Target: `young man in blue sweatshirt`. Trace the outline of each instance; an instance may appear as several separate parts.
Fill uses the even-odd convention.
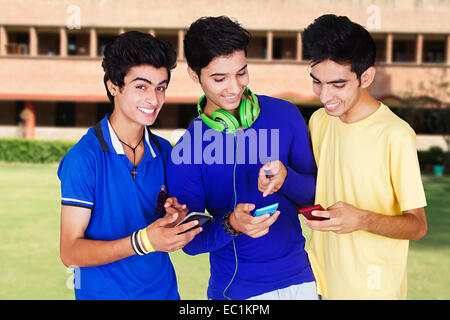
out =
[[[185,36],[184,44],[189,76],[200,85],[204,93],[198,104],[199,117],[194,120],[173,150],[168,166],[168,181],[171,195],[187,205],[190,211],[202,212],[206,209],[213,217],[213,222],[203,226],[203,231],[182,249],[189,255],[210,252],[211,274],[207,293],[208,299],[317,299],[315,282],[304,244],[296,206],[312,204],[314,199],[316,167],[310,144],[309,134],[305,122],[297,108],[292,104],[282,100],[254,94],[248,89],[249,75],[246,58],[246,47],[250,37],[248,32],[237,23],[226,17],[209,17],[199,19],[191,25]],[[267,214],[253,217],[255,210],[278,202],[278,211],[271,215]]]

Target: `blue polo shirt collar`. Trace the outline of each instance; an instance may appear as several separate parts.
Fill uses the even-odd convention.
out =
[[[104,151],[114,152],[117,154],[125,154],[125,152],[121,142],[120,142],[111,125],[108,119],[108,115],[102,119],[101,123],[103,139],[106,144],[108,148],[106,149],[104,145],[102,145]],[[150,142],[149,132],[146,126],[144,133],[144,138],[151,154],[154,159],[156,155]]]

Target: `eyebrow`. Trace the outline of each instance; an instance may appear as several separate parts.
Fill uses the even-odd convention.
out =
[[[217,76],[224,76],[227,74],[225,73],[213,73],[215,74],[211,74],[210,77]],[[237,71],[238,73],[242,71],[247,68],[248,65],[246,63],[246,65],[242,67],[242,68]]]
[[[153,85],[153,83],[149,80],[145,78],[137,77],[131,81],[129,82],[131,83],[137,81],[143,81],[151,85]],[[166,79],[157,84],[160,85],[161,85],[165,83],[168,83],[168,79]]]
[[[338,79],[336,80],[332,80],[334,81],[327,82],[327,84],[345,83],[349,81],[345,79]],[[314,80],[315,80],[319,82],[321,82],[320,80],[315,77],[311,72],[310,75]]]

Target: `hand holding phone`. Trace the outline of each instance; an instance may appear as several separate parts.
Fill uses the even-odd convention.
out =
[[[273,215],[276,211],[278,207],[279,203],[277,203],[261,208],[257,209],[252,215],[255,217],[260,216],[266,214],[268,214]]]
[[[329,218],[320,217],[314,216],[312,215],[312,211],[316,210],[317,211],[324,211],[323,207],[320,205],[315,205],[313,206],[301,209],[299,209],[299,213],[303,215],[306,219],[311,220],[320,220],[318,221],[324,220],[328,220]]]

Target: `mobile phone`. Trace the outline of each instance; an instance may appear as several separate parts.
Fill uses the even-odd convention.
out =
[[[260,216],[266,214],[268,214],[273,215],[276,211],[278,207],[279,203],[277,203],[261,208],[257,209],[252,215],[255,217]]]
[[[198,224],[195,226],[183,232],[182,232],[178,234],[182,234],[199,227],[206,223],[211,223],[212,221],[212,216],[205,212],[191,212],[182,220],[175,226],[178,226],[187,223],[194,220],[198,220]]]
[[[312,211],[316,210],[317,211],[322,211],[324,210],[322,206],[319,204],[320,205],[316,205],[309,207],[301,209],[299,209],[299,213],[303,215],[306,219],[311,220],[320,220],[318,221],[324,220],[328,220],[329,218],[320,217],[314,216],[312,215]]]

